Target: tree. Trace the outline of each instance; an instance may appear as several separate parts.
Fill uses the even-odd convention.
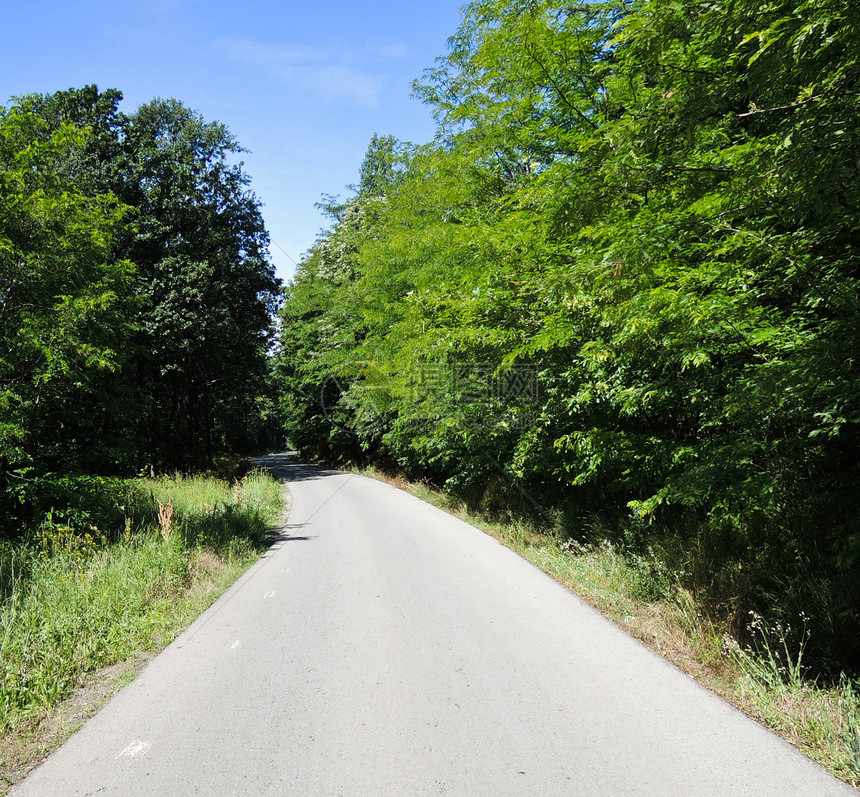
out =
[[[148,455],[165,466],[211,459],[216,450],[243,449],[258,430],[247,422],[257,416],[256,401],[267,375],[267,350],[273,334],[271,316],[279,300],[279,285],[268,257],[268,241],[257,199],[247,190],[248,178],[231,157],[242,150],[224,125],[207,122],[174,100],[157,100],[140,107],[124,126],[124,154],[129,174],[125,182],[128,201],[138,209],[138,230],[129,247],[129,257],[138,264],[137,292],[143,303],[140,319],[138,378],[143,385],[152,385],[142,433],[147,441]]]
[[[134,261],[137,269],[133,289],[137,302],[133,319],[135,334],[127,347],[128,361],[114,389],[123,393],[117,406],[132,408],[132,424],[123,426],[137,468],[147,463],[167,468],[210,462],[216,453],[251,448],[263,432],[258,403],[267,379],[267,350],[273,334],[271,316],[278,303],[280,287],[267,256],[268,240],[257,199],[248,189],[248,178],[235,158],[243,150],[223,124],[207,122],[175,100],[153,100],[129,116],[118,111],[121,93],[89,86],[22,100],[45,120],[48,131],[67,124],[89,130],[86,146],[56,164],[58,177],[81,181],[92,192],[112,192],[135,212],[114,242],[116,256]]]
[[[365,197],[383,194],[388,190],[396,178],[398,167],[403,165],[403,156],[399,144],[393,136],[387,135],[379,138],[375,132],[372,137],[359,171],[360,178],[357,190],[359,195]]]
[[[366,364],[356,358],[357,346],[367,337],[373,322],[367,311],[367,295],[361,285],[362,268],[358,255],[362,246],[379,235],[390,192],[396,191],[407,170],[412,148],[391,137],[373,135],[360,169],[360,184],[353,187],[354,195],[343,202],[331,196],[319,205],[332,220],[332,226],[320,235],[308,256],[301,262],[280,315],[280,339],[275,374],[282,396],[281,414],[285,421],[287,434],[293,444],[308,453],[325,456],[365,457],[378,450],[383,418],[367,392],[361,401],[354,396],[367,388]]]
[[[113,396],[103,390],[125,363],[125,345],[130,337],[132,264],[116,255],[115,246],[129,212],[111,193],[92,193],[81,175],[61,174],[62,166],[85,157],[91,134],[66,124],[53,128],[24,104],[0,111],[0,366],[0,471],[7,480],[12,472],[35,465],[45,468],[71,458],[71,465],[121,457],[122,445],[110,434]]]
[[[415,88],[440,121],[436,143],[411,156],[368,220],[334,227],[332,242],[348,242],[348,278],[327,280],[319,319],[343,333],[336,320],[349,307],[350,333],[309,341],[304,357],[349,368],[345,400],[359,419],[361,408],[383,407],[385,423],[374,452],[472,496],[506,491],[512,504],[523,493],[571,518],[599,515],[603,526],[633,554],[654,549],[688,575],[688,584],[710,605],[810,616],[819,665],[833,655],[860,660],[860,650],[844,641],[857,638],[860,555],[857,494],[860,400],[856,234],[860,209],[856,156],[860,31],[850,2],[707,3],[478,0],[468,4],[449,51]],[[496,376],[522,365],[538,375],[540,402],[530,426],[514,428],[515,400],[489,414],[487,402],[470,392],[416,390],[414,371],[459,362],[490,363]],[[320,251],[313,278],[318,286],[326,253]]]

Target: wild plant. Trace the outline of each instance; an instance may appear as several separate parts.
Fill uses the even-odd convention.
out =
[[[840,730],[838,734],[846,752],[847,766],[852,772],[855,779],[860,781],[860,696],[855,685],[848,677],[843,674],[838,688],[840,713],[842,721]]]
[[[723,652],[739,665],[755,688],[767,687],[773,690],[802,688],[806,669],[803,664],[803,655],[809,640],[808,618],[802,612],[800,616],[802,630],[795,645],[790,644],[795,635],[791,625],[783,625],[780,621],[769,625],[758,612],[752,610],[748,612],[750,619],[746,628],[751,642],[742,647],[735,639],[727,634],[723,634]]]
[[[174,509],[172,496],[170,497],[167,505],[163,504],[160,499],[157,501],[159,509],[158,512],[158,521],[161,534],[165,541],[169,541],[173,528]]]
[[[125,658],[135,651],[160,647],[209,604],[261,551],[261,545],[283,506],[279,484],[259,473],[247,477],[237,506],[235,488],[225,481],[195,477],[129,481],[124,491],[115,489],[117,505],[99,513],[83,502],[72,524],[69,512],[47,512],[40,526],[13,542],[0,540],[0,734],[39,719],[80,682],[84,673]]]

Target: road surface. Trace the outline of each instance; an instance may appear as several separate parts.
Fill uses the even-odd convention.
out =
[[[12,792],[13,797],[263,795],[408,797],[418,795],[620,797],[624,795],[771,795],[778,797],[857,794],[632,639],[547,576],[487,536],[407,494],[379,482],[272,457],[263,460],[288,482],[293,502],[288,525],[267,555],[57,752]]]

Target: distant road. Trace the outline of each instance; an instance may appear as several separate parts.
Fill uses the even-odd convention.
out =
[[[14,797],[248,795],[408,797],[412,795],[640,797],[649,795],[814,797],[857,794],[632,639],[547,576],[487,536],[407,494],[373,480],[299,464],[281,456],[260,459],[288,482],[293,502],[288,526],[270,552],[44,765],[12,792]]]

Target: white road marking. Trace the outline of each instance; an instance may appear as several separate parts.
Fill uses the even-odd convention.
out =
[[[272,597],[276,594],[274,590],[268,592],[264,595],[264,599],[267,599]]]
[[[283,569],[280,571],[283,575],[284,574],[291,572],[291,568],[285,568],[287,569]]]
[[[152,743],[151,741],[135,740],[116,756],[117,759],[123,757],[135,757],[143,753],[151,747]]]

